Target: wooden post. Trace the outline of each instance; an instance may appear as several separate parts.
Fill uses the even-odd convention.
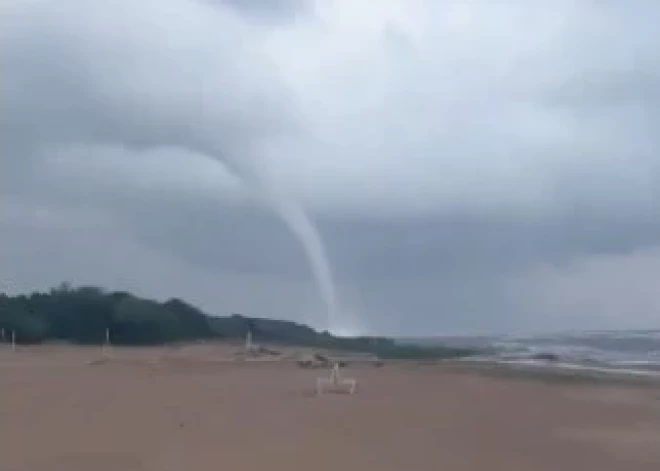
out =
[[[104,356],[108,354],[110,352],[108,352],[110,345],[110,329],[106,327],[105,333],[105,337],[101,347],[101,352]]]

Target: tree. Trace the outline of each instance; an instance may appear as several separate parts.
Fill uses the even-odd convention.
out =
[[[235,314],[228,317],[210,316],[193,306],[177,298],[172,298],[164,303],[138,297],[126,292],[107,292],[95,286],[73,287],[66,282],[46,293],[35,292],[29,295],[10,296],[0,293],[0,326],[8,334],[15,330],[18,342],[39,342],[47,340],[61,340],[74,343],[99,344],[104,341],[106,329],[111,328],[113,343],[139,345],[160,344],[168,342],[213,338],[245,338],[247,331],[259,336],[259,342],[266,342],[373,353],[384,358],[437,358],[463,356],[472,352],[464,350],[439,347],[431,348],[399,345],[391,339],[374,337],[338,338],[326,332],[320,333],[307,326],[293,322],[264,318],[256,318]]]

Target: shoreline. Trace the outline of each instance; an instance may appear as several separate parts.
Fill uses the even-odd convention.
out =
[[[559,381],[592,383],[660,386],[660,372],[634,369],[623,369],[594,366],[586,366],[560,362],[556,363],[549,362],[545,363],[533,361],[480,360],[470,359],[443,362],[449,367],[458,370],[464,369],[484,374],[488,373],[499,376],[508,376],[514,378],[547,381]]]
[[[241,356],[241,345],[237,342],[215,342],[152,346],[113,346],[108,349],[100,346],[63,344],[19,345],[15,351],[0,346],[0,368],[9,367],[100,366],[106,364],[121,364],[137,366],[173,366],[198,365],[214,366],[287,365],[296,366],[300,358],[322,351],[306,347],[285,347],[280,357],[246,358]],[[383,367],[414,368],[435,367],[444,370],[532,380],[552,381],[587,382],[639,385],[660,385],[660,371],[573,364],[565,362],[530,360],[503,360],[479,358],[415,360],[407,359],[379,359],[351,357],[349,352],[336,356],[336,361],[346,362],[350,368],[370,368]],[[317,367],[310,370],[325,371],[325,367]]]

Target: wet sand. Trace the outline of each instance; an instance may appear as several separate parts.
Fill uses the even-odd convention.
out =
[[[358,394],[314,395],[315,378],[327,372],[302,369],[290,362],[245,362],[217,361],[230,349],[114,349],[109,359],[102,362],[99,350],[67,347],[23,348],[16,352],[0,347],[0,469],[10,471],[116,471],[299,470],[365,470],[542,471],[546,470],[653,471],[660,469],[660,387],[602,383],[551,382],[484,374],[484,370],[409,363],[387,364],[381,368],[361,364],[344,369],[344,374],[359,380]]]

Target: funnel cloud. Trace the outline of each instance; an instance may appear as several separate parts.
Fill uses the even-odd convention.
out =
[[[64,281],[128,290],[154,298],[181,297],[216,315],[233,313],[289,319],[340,332],[412,335],[658,327],[660,296],[654,282],[660,270],[660,78],[658,18],[660,7],[651,2],[535,1],[386,0],[374,4],[345,0],[156,0],[96,2],[81,0],[5,0],[0,6],[1,132],[0,211],[0,277],[3,291],[20,292],[46,288]]]

